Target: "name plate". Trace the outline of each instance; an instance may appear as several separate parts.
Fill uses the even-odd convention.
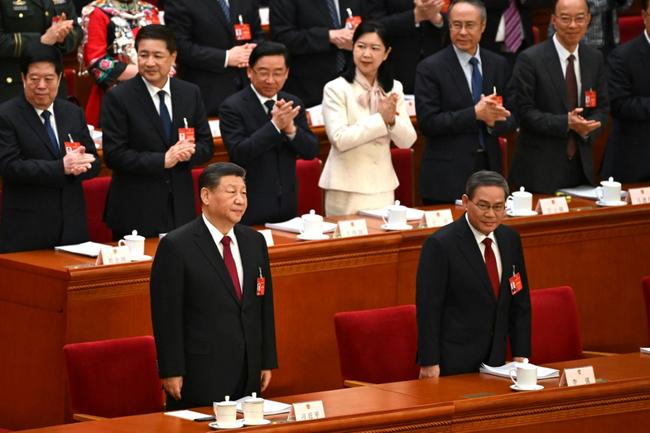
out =
[[[441,227],[453,222],[453,217],[450,209],[441,209],[443,210],[427,211],[424,212],[425,222],[427,228]]]
[[[368,231],[366,221],[365,219],[357,219],[355,220],[347,220],[338,222],[338,229],[340,237],[343,238],[358,236],[367,235]]]
[[[596,383],[596,381],[593,366],[585,366],[587,367],[571,368],[564,369],[561,377],[559,386],[563,387],[565,386],[569,387],[576,386],[592,384]]]
[[[650,187],[645,187],[641,188],[633,188],[628,190],[629,198],[630,196],[630,201],[632,205],[646,204],[650,203]]]
[[[551,197],[553,198],[539,199],[535,210],[543,215],[557,214],[569,212],[568,204],[565,197]]]
[[[302,421],[320,419],[325,417],[323,402],[319,400],[320,401],[313,401],[301,403],[294,403],[293,408],[296,421]]]
[[[130,263],[130,251],[127,246],[123,245],[124,246],[108,247],[102,247],[97,257],[96,265],[106,265],[124,263]]]

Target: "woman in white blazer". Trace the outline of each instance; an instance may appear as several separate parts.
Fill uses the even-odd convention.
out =
[[[393,79],[386,61],[391,49],[385,30],[380,24],[373,22],[364,22],[356,28],[353,38],[353,54],[354,66],[343,73],[341,77],[327,83],[324,89],[323,111],[326,133],[332,145],[318,185],[325,190],[325,211],[327,216],[352,214],[364,209],[376,209],[392,204],[394,200],[394,191],[399,183],[391,162],[390,142],[401,148],[410,148],[416,139],[416,133],[406,110],[401,83]]]

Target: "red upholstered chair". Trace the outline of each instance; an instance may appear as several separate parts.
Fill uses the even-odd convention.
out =
[[[417,339],[416,305],[403,305],[392,307],[360,311],[342,312],[335,314],[334,319],[342,378],[346,386],[353,386],[371,383],[381,383],[405,380],[418,379],[419,367],[416,363]]]
[[[0,433],[12,432],[12,430],[4,429],[5,428],[0,428]]]
[[[650,338],[650,276],[646,276],[642,278],[642,288],[645,302],[646,310],[646,317],[648,325],[648,334]]]
[[[644,28],[643,18],[639,15],[635,15],[633,16],[622,16],[618,18],[619,27],[620,33],[620,43],[622,44],[640,35]]]
[[[395,191],[395,199],[400,201],[401,204],[409,207],[414,205],[414,189],[413,148],[403,149],[393,147],[391,149],[391,157],[393,166],[399,181],[399,185]]]
[[[64,351],[67,374],[71,408],[74,414],[73,418],[77,420],[89,420],[104,417],[117,417],[163,411],[163,396],[161,382],[158,377],[155,345],[153,337],[149,336],[134,337],[82,343],[68,344],[64,346]]]
[[[106,225],[103,220],[106,199],[111,180],[111,176],[100,176],[82,182],[83,189],[86,206],[86,218],[90,240],[102,243],[112,241],[112,232]]]
[[[310,160],[296,159],[296,173],[298,193],[298,216],[307,213],[313,208],[318,215],[323,215],[323,193],[318,184],[321,172],[322,162],[318,157]]]
[[[507,144],[508,146],[507,139],[504,137],[499,137],[499,144],[502,155],[502,173],[503,177],[507,179],[508,177],[508,149]]]
[[[198,195],[198,182],[199,176],[203,170],[203,168],[194,168],[191,172],[192,176],[195,206],[195,212],[197,216],[201,213],[201,204]]]

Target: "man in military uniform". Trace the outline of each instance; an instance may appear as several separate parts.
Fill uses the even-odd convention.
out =
[[[77,16],[73,0],[0,0],[0,103],[22,93],[22,83],[20,75],[19,59],[25,47],[36,40],[45,44],[57,46],[63,54],[74,52],[82,41],[83,33],[77,22]],[[64,79],[62,81],[58,96],[67,96]]]

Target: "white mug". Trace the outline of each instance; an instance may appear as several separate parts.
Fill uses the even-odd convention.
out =
[[[522,186],[519,191],[514,192],[507,198],[506,203],[506,207],[510,209],[512,213],[530,212],[532,208],[533,195],[529,192],[525,191],[525,188]]]
[[[122,239],[119,240],[118,245],[122,246],[126,245],[129,250],[131,258],[138,258],[144,256],[144,251],[145,237],[137,235],[137,230],[133,230],[131,235],[127,235]]]
[[[228,426],[233,426],[236,422],[236,410],[237,402],[229,400],[229,396],[225,396],[225,400],[221,402],[213,402],[213,409],[215,413],[216,420],[219,425]]]
[[[302,233],[307,237],[318,237],[322,236],[323,232],[323,217],[315,213],[315,210],[312,209],[308,214],[305,214],[301,217],[303,225]]]
[[[537,368],[535,365],[527,363],[518,363],[516,369],[511,369],[509,373],[512,381],[516,386],[523,389],[528,388],[534,387],[537,383]],[[517,376],[513,376],[514,373]]]
[[[387,211],[387,220],[383,220],[387,225],[394,226],[404,226],[407,222],[407,207],[400,205],[400,201],[396,200],[394,205],[388,206]]]
[[[609,177],[609,179],[601,182],[601,186],[596,189],[597,195],[599,199],[603,202],[608,203],[615,203],[621,201],[621,183],[613,180],[613,177]]]
[[[261,423],[264,419],[264,399],[257,397],[255,392],[253,392],[251,397],[245,399],[242,403],[242,407],[244,415],[244,419],[246,423]]]

